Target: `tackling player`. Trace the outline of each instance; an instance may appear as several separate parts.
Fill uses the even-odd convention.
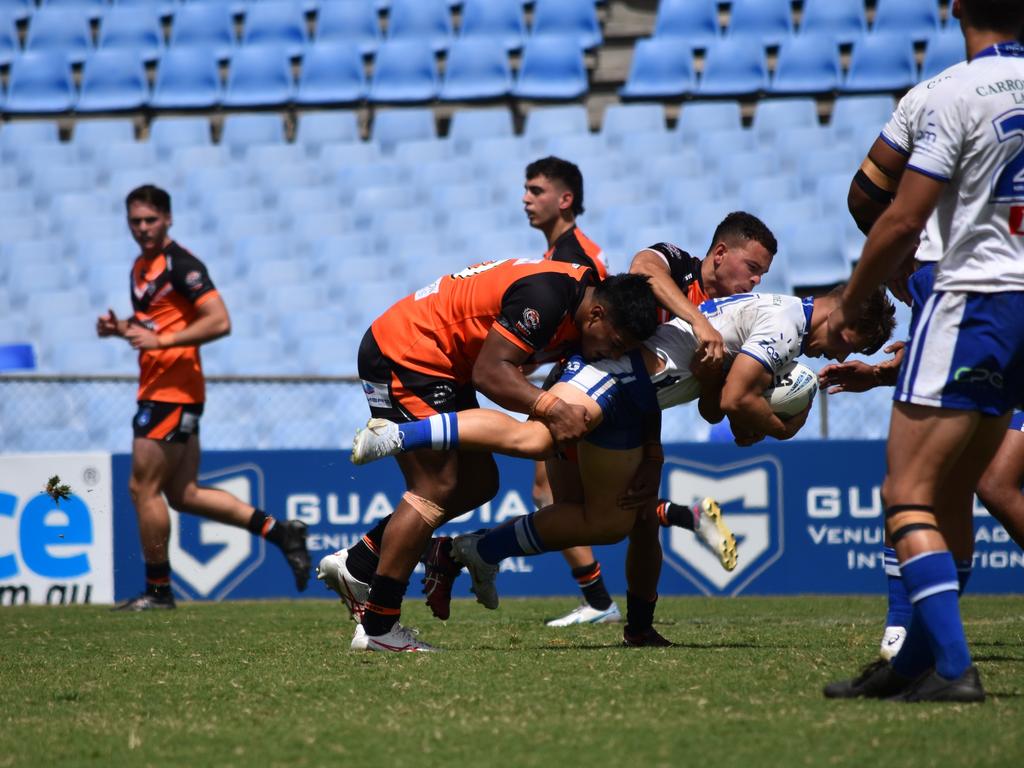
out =
[[[944,250],[936,271],[935,291],[923,308],[899,373],[888,445],[889,470],[883,486],[887,531],[896,548],[902,578],[915,610],[906,643],[894,662],[876,672],[872,695],[897,697],[905,701],[983,701],[985,692],[964,638],[958,603],[959,584],[951,548],[973,537],[970,496],[952,498],[944,478],[957,477],[973,489],[1001,442],[1024,381],[1024,329],[1018,321],[1024,308],[1024,246],[1019,235],[1024,214],[1024,194],[1018,176],[1024,118],[1024,48],[1016,39],[1024,23],[1024,6],[1009,0],[954,0],[952,10],[964,33],[969,65],[935,88],[917,132],[915,145],[892,204],[872,227],[860,261],[838,307],[829,320],[830,332],[840,335],[858,316],[860,299],[894,273],[888,254],[908,252],[933,211],[937,211]]]
[[[306,525],[298,521],[279,521],[222,490],[199,486],[196,480],[200,458],[199,423],[206,395],[198,347],[230,333],[229,314],[203,263],[170,238],[171,200],[167,192],[150,184],[131,190],[126,200],[128,226],[141,251],[131,269],[133,317],[120,321],[111,309],[97,320],[97,335],[123,337],[139,354],[140,376],[137,412],[133,420],[132,470],[129,487],[137,515],[145,567],[145,592],[117,606],[118,610],[136,611],[175,608],[168,551],[170,520],[165,498],[175,509],[246,529],[281,548],[300,591],[306,589],[310,564],[306,543]]]

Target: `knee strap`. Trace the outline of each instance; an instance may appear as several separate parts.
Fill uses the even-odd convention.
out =
[[[435,529],[444,523],[446,514],[443,508],[431,501],[408,491],[403,494],[402,499],[415,509],[420,516],[431,528]]]
[[[939,530],[932,506],[908,504],[888,507],[885,511],[886,522],[889,529],[890,540],[894,545],[900,540],[913,531],[918,530]]]

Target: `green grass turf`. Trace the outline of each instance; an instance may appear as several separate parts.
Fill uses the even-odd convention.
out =
[[[89,765],[286,766],[618,766],[1023,765],[1024,745],[1024,598],[967,597],[964,607],[968,636],[991,698],[985,705],[910,705],[873,701],[825,701],[821,685],[854,672],[876,652],[883,607],[881,598],[662,599],[659,629],[680,645],[669,649],[621,649],[618,625],[549,630],[541,622],[573,606],[570,600],[506,600],[497,613],[460,601],[446,626],[430,618],[422,605],[407,606],[406,618],[448,653],[388,656],[347,651],[352,628],[337,603],[316,601],[185,605],[174,613],[116,614],[94,607],[0,609],[0,766]]]

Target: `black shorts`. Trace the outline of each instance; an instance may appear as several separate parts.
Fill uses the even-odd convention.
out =
[[[358,373],[372,416],[402,423],[423,419],[438,413],[460,411],[479,407],[475,391],[471,385],[457,383],[454,379],[427,375],[407,368],[384,356],[370,330],[366,331],[361,343],[358,354]]]
[[[146,438],[166,442],[185,443],[193,435],[199,436],[199,423],[204,407],[203,403],[193,404],[185,404],[150,401],[138,401],[138,410],[133,420],[133,430],[135,438]]]

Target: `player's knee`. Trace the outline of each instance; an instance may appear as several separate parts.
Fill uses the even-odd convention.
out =
[[[168,502],[173,508],[184,511],[190,511],[195,504],[198,487],[195,483],[190,483],[185,485],[169,487],[165,492]]]
[[[894,545],[907,536],[915,532],[924,531],[939,531],[939,529],[933,508],[929,505],[917,504],[901,504],[887,507],[885,511],[886,529],[890,539]]]
[[[129,480],[129,493],[133,503],[137,506],[158,495],[160,490],[157,484],[148,478],[132,475]]]

